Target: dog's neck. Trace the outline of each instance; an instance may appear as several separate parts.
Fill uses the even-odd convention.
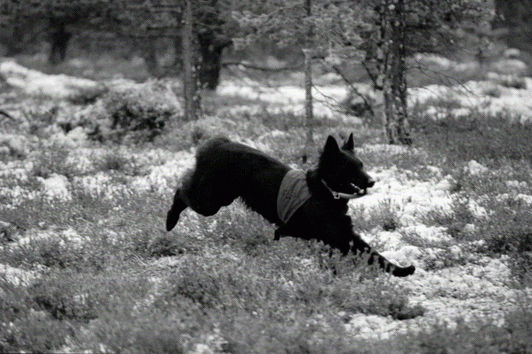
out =
[[[311,195],[315,197],[321,201],[330,205],[330,206],[341,210],[345,213],[347,212],[347,205],[348,199],[340,198],[335,198],[334,193],[327,185],[326,183],[319,173],[317,168],[307,170],[306,177],[307,182]]]

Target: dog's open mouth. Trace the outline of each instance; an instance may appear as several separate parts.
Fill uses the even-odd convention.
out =
[[[350,195],[352,199],[353,198],[356,198],[361,197],[367,194],[367,188],[361,188],[355,184],[353,183],[347,183],[349,184],[344,184],[344,187],[340,189],[346,194]]]
[[[353,191],[352,194],[355,194],[360,197],[366,195],[367,193],[367,188],[362,189],[355,185],[356,184],[351,183],[350,185]]]
[[[341,199],[339,198],[349,199],[358,198],[363,196],[367,194],[367,189],[369,186],[365,188],[361,188],[353,183],[345,183],[337,187],[339,188],[330,188],[323,179],[322,182],[326,188],[330,191],[335,199]]]

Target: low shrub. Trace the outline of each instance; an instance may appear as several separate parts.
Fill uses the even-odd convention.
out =
[[[4,323],[0,324],[0,352],[5,353],[18,353],[22,352],[41,353],[48,353],[59,352],[65,343],[67,337],[73,334],[74,327],[67,322],[51,319],[42,313],[33,311],[29,316],[21,318],[9,323]]]
[[[67,161],[67,158],[70,152],[70,148],[64,144],[54,143],[49,146],[41,146],[34,155],[33,154],[30,158],[33,163],[32,175],[47,178],[54,174],[64,175],[65,176],[70,177],[74,174],[74,170],[73,166],[69,165]]]
[[[353,313],[374,314],[382,316],[390,316],[395,319],[402,320],[408,319],[424,315],[424,308],[419,305],[410,306],[408,298],[408,292],[404,289],[387,281],[384,277],[375,277],[354,286],[352,283],[344,281],[336,281],[331,292],[332,300],[340,309]]]
[[[509,313],[505,320],[505,324],[501,326],[489,320],[485,321],[478,320],[477,323],[467,323],[462,319],[458,319],[455,327],[443,322],[434,323],[431,327],[408,339],[405,352],[411,352],[431,354],[436,353],[529,353],[532,349],[532,336],[530,318],[530,310],[526,314],[516,313]]]
[[[472,235],[467,229],[468,225],[473,225],[477,220],[470,208],[468,204],[469,203],[469,199],[465,197],[458,197],[453,199],[452,206],[452,211],[450,212],[437,209],[432,209],[422,217],[425,224],[428,225],[442,226],[447,229],[447,233],[453,237],[456,241],[471,240]]]
[[[127,140],[134,142],[149,142],[161,134],[164,128],[171,118],[175,118],[182,113],[180,104],[176,96],[168,85],[155,81],[142,84],[117,84],[109,88],[109,92],[92,106],[80,112],[76,118],[78,124],[90,127],[91,132],[87,135],[94,140],[103,141],[123,142]]]
[[[467,116],[456,117],[451,114],[447,118],[437,119],[420,115],[413,115],[410,121],[412,128],[416,133],[416,143],[436,156],[441,156],[440,161],[452,166],[473,160],[483,163],[488,163],[492,167],[497,167],[506,160],[525,161],[532,161],[532,151],[530,147],[530,137],[532,133],[532,123],[521,123],[503,113],[492,115],[474,112]]]
[[[83,293],[81,284],[67,274],[63,274],[61,278],[57,278],[54,276],[39,280],[28,289],[37,308],[46,311],[54,318],[58,320],[63,320],[67,319],[81,321],[86,321],[97,318],[97,301],[91,294]]]
[[[181,254],[187,251],[187,249],[182,241],[174,235],[168,233],[166,234],[162,234],[157,236],[151,240],[147,238],[148,243],[146,246],[150,256],[159,257],[173,256],[176,255]]]
[[[273,237],[274,231],[274,227],[260,215],[251,211],[241,202],[237,201],[227,207],[222,208],[215,216],[209,218],[199,217],[199,227],[200,233],[216,243],[229,244],[234,249],[241,249],[248,253],[254,253],[257,246],[268,244]]]
[[[221,346],[223,352],[235,354],[254,353],[297,353],[320,354],[349,353],[370,353],[370,346],[362,345],[355,340],[351,334],[346,331],[344,324],[339,317],[320,313],[309,315],[298,312],[289,315],[290,319],[274,320],[259,313],[255,314],[240,313],[233,316],[222,318],[220,329],[225,341]]]
[[[155,307],[144,308],[126,299],[88,324],[85,331],[78,333],[72,341],[77,352],[83,352],[88,349],[93,352],[132,353],[147,354],[151,353],[164,354],[177,354],[191,352],[192,346],[191,342],[198,341],[209,329],[204,315],[195,311],[194,306],[189,304],[189,308],[174,308],[162,310]]]
[[[369,231],[378,228],[385,231],[396,231],[401,225],[401,206],[395,203],[392,199],[388,198],[379,202],[378,207],[368,213],[362,203],[353,209],[353,217],[352,217],[355,230],[360,230]]]
[[[532,211],[527,207],[517,207],[514,205],[515,201],[498,201],[492,200],[490,204],[492,205],[492,212],[487,220],[478,227],[478,233],[483,236],[485,243],[485,250],[490,253],[502,254],[510,256],[510,266],[513,274],[521,283],[532,284]]]
[[[68,101],[76,105],[86,105],[95,103],[97,99],[101,98],[104,95],[108,92],[108,88],[103,85],[99,84],[97,85],[84,87],[80,88],[74,93],[67,98]]]

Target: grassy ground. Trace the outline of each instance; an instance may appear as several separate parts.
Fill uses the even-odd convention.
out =
[[[411,117],[415,146],[393,150],[380,148],[380,127],[351,120],[318,119],[315,128],[316,141],[323,142],[327,134],[354,131],[358,141],[366,143],[358,152],[381,185],[390,185],[391,191],[378,190],[349,207],[358,231],[383,252],[410,250],[405,259],[416,263],[419,271],[408,280],[391,279],[366,266],[356,257],[329,256],[322,244],[287,238],[273,242],[274,227],[237,202],[207,219],[186,211],[172,234],[164,231],[164,221],[178,177],[192,164],[192,148],[211,135],[222,132],[254,144],[288,163],[297,164],[305,137],[298,114],[267,112],[236,114],[234,108],[255,106],[257,100],[213,95],[204,101],[211,116],[195,124],[173,121],[154,142],[140,145],[90,142],[80,146],[61,139],[52,119],[36,113],[31,126],[3,123],[3,133],[26,137],[26,148],[19,153],[7,152],[2,155],[0,206],[0,352],[210,353],[532,353],[532,315],[530,287],[532,279],[532,212],[530,208],[532,161],[531,139],[532,125],[512,123],[505,115],[454,117],[434,121],[418,107]],[[414,214],[406,206],[416,204],[420,186],[434,187],[444,180],[449,184],[442,192],[450,203]],[[392,182],[397,180],[415,196],[395,198]],[[441,239],[428,240],[420,229],[441,230]],[[60,179],[64,188],[46,189],[46,180]],[[9,99],[24,103],[27,97],[10,94]],[[484,168],[476,173],[474,161]]]

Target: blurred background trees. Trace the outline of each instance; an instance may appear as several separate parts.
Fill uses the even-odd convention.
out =
[[[521,50],[527,56],[529,63],[532,52],[532,43],[529,38],[532,34],[532,0],[495,0],[495,5],[496,15],[493,21],[494,30],[498,37],[511,47]]]
[[[118,56],[142,58],[147,71],[154,77],[183,75],[183,67],[188,57],[188,88],[193,87],[189,99],[200,100],[199,89],[215,90],[220,81],[220,73],[223,66],[244,59],[262,67],[265,52],[271,57],[285,52],[297,66],[305,64],[308,99],[306,113],[308,127],[312,128],[312,73],[310,69],[315,63],[341,74],[349,86],[354,79],[367,80],[382,97],[383,105],[374,110],[382,118],[388,142],[406,144],[410,143],[406,102],[408,59],[418,53],[454,54],[466,47],[479,62],[486,60],[490,40],[502,40],[526,53],[532,49],[527,38],[531,30],[532,0],[526,0],[237,0],[0,0],[0,43],[3,56],[44,53],[47,61],[53,68],[73,56],[111,52]],[[191,35],[185,36],[185,10],[188,3],[191,7]],[[353,77],[347,70],[355,64],[364,67],[365,77]],[[223,60],[230,47],[231,61]],[[262,57],[255,54],[259,47]]]
[[[420,52],[447,53],[455,50],[468,33],[472,36],[484,35],[492,14],[492,7],[488,1],[476,0],[446,0],[442,1],[428,0],[346,0],[328,1],[318,0],[292,1],[271,0],[258,2],[250,1],[254,6],[243,6],[237,17],[241,28],[245,30],[240,42],[247,44],[269,38],[279,45],[299,48],[304,53],[307,94],[307,123],[312,117],[310,89],[311,83],[309,58],[321,60],[332,69],[341,73],[343,63],[356,61],[362,63],[374,88],[382,97],[383,104],[377,112],[383,121],[384,133],[389,143],[411,144],[407,115],[406,57]]]
[[[179,70],[181,63],[181,36],[184,23],[183,19],[185,0],[30,0],[25,1],[11,0],[0,0],[0,42],[6,56],[43,50],[43,43],[47,44],[49,64],[59,64],[65,60],[71,38],[87,50],[97,50],[104,51],[114,46],[142,56],[151,74],[155,76],[162,76],[172,72],[175,68],[166,73],[158,64],[157,47],[159,43],[170,43],[174,46],[175,64]],[[202,65],[199,75],[203,85],[213,90],[218,84],[222,50],[231,44],[231,16],[229,3],[222,0],[201,0],[193,1],[194,31]]]

